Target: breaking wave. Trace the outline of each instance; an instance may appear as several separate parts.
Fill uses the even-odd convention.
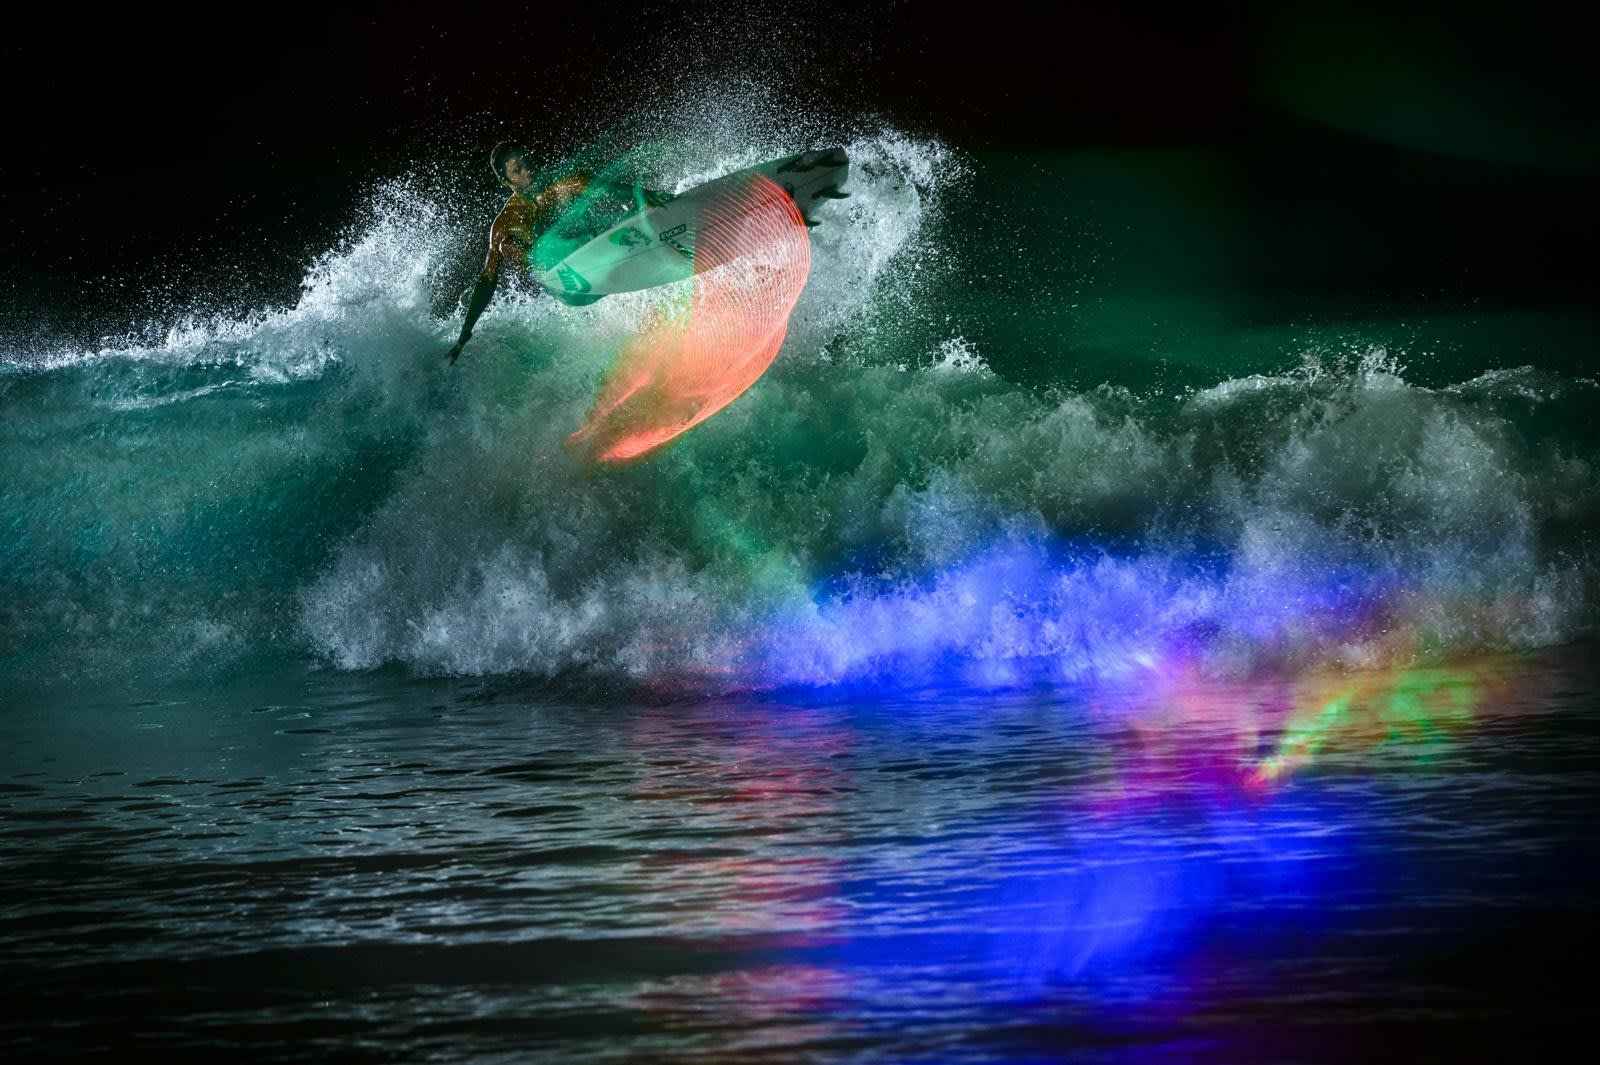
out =
[[[393,182],[343,244],[312,265],[294,306],[184,322],[93,350],[12,350],[1,365],[0,640],[13,681],[216,670],[286,656],[353,671],[394,664],[419,674],[510,674],[722,688],[959,680],[994,685],[1118,677],[1179,662],[1208,670],[1252,669],[1314,659],[1361,665],[1562,642],[1594,629],[1596,456],[1554,428],[1595,398],[1596,384],[1523,366],[1436,388],[1408,381],[1399,357],[1374,345],[1305,357],[1293,372],[1225,379],[1204,390],[1025,388],[999,377],[940,309],[941,292],[960,281],[947,266],[941,205],[966,168],[944,145],[897,132],[754,128],[705,135],[648,179],[672,189],[788,152],[844,142],[852,160],[851,194],[813,232],[812,271],[775,365],[753,389],[644,464],[604,471],[573,461],[559,445],[582,421],[617,351],[673,295],[644,291],[575,309],[511,291],[490,309],[458,367],[438,359],[458,324],[434,311],[441,271],[477,233],[465,231],[441,194],[414,180]]]

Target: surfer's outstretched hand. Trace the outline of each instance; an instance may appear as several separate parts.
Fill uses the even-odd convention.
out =
[[[444,355],[445,360],[452,365],[457,361],[463,349],[464,341],[457,341]]]

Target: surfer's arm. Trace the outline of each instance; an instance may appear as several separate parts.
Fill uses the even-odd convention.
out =
[[[506,212],[502,212],[491,228],[489,251],[481,274],[468,294],[465,319],[457,341],[444,357],[452,363],[458,358],[465,343],[470,339],[474,326],[492,300],[501,273],[508,269],[532,280],[527,261],[527,250],[515,237]]]
[[[591,175],[584,173],[576,173],[552,183],[539,194],[535,201],[542,214],[546,214],[565,205],[587,190],[595,180]]]
[[[599,189],[615,199],[632,202],[636,210],[640,211],[667,203],[674,198],[671,194],[647,188],[638,182],[625,184],[581,174],[580,178],[587,188]]]
[[[669,202],[673,198],[670,194],[646,188],[638,183],[622,184],[581,171],[553,184],[539,196],[540,205],[550,209],[562,206],[584,192],[598,192],[616,199],[633,202],[637,211]]]
[[[498,276],[497,271],[485,270],[478,278],[468,296],[465,319],[457,343],[463,343],[470,338],[474,326],[491,301],[497,286]]]
[[[446,360],[453,364],[459,356],[465,343],[470,339],[474,326],[492,300],[498,281],[502,258],[498,242],[492,245],[484,267],[473,287],[467,295],[467,304],[465,318],[457,341],[445,355]]]

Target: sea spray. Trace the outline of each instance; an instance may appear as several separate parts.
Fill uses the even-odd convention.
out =
[[[1216,388],[1179,402],[1104,389],[1089,393],[1026,392],[973,368],[952,372],[947,356],[918,369],[860,365],[790,372],[749,396],[741,418],[714,423],[641,471],[597,481],[565,466],[540,471],[537,488],[518,489],[518,469],[451,464],[411,486],[422,495],[460,491],[447,517],[433,517],[405,491],[306,593],[307,618],[318,641],[346,668],[398,661],[425,672],[554,674],[575,670],[714,685],[918,683],[948,675],[975,682],[1083,681],[1185,660],[1227,670],[1327,659],[1361,667],[1488,647],[1529,647],[1573,636],[1592,623],[1593,582],[1582,534],[1561,519],[1573,499],[1594,498],[1592,464],[1528,443],[1495,408],[1406,383],[1388,357],[1375,351],[1353,367],[1309,367],[1265,387]]]
[[[944,146],[890,129],[806,130],[765,119],[681,140],[683,154],[642,177],[672,189],[785,152],[843,141],[852,157],[851,199],[813,233],[813,270],[775,364],[757,386],[646,463],[601,474],[568,460],[559,445],[586,413],[617,349],[670,294],[642,292],[575,309],[510,289],[489,309],[463,362],[446,370],[439,358],[456,325],[439,301],[446,267],[482,246],[444,194],[414,179],[392,183],[344,243],[312,264],[296,304],[236,316],[198,314],[98,348],[13,352],[0,372],[5,672],[13,682],[214,673],[266,659],[462,676],[507,675],[715,690],[786,685],[1086,682],[1182,670],[1237,672],[1312,661],[1367,666],[1558,643],[1594,628],[1595,442],[1567,430],[1571,407],[1592,402],[1594,383],[1536,369],[1505,369],[1438,388],[1417,384],[1392,352],[1358,342],[1347,357],[1316,350],[1289,372],[1218,377],[1211,387],[1176,395],[1161,387],[1022,387],[989,370],[982,345],[947,315],[956,224],[942,206],[970,169]],[[1034,353],[1039,364],[1072,361],[1066,346]]]

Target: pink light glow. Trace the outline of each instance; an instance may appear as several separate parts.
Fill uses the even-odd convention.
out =
[[[715,413],[749,388],[772,363],[786,335],[789,318],[810,273],[810,243],[803,219],[791,197],[766,176],[756,174],[707,208],[694,251],[694,275],[688,304],[657,315],[623,348],[584,424],[566,439],[568,450],[599,463],[618,464],[643,457]]]

